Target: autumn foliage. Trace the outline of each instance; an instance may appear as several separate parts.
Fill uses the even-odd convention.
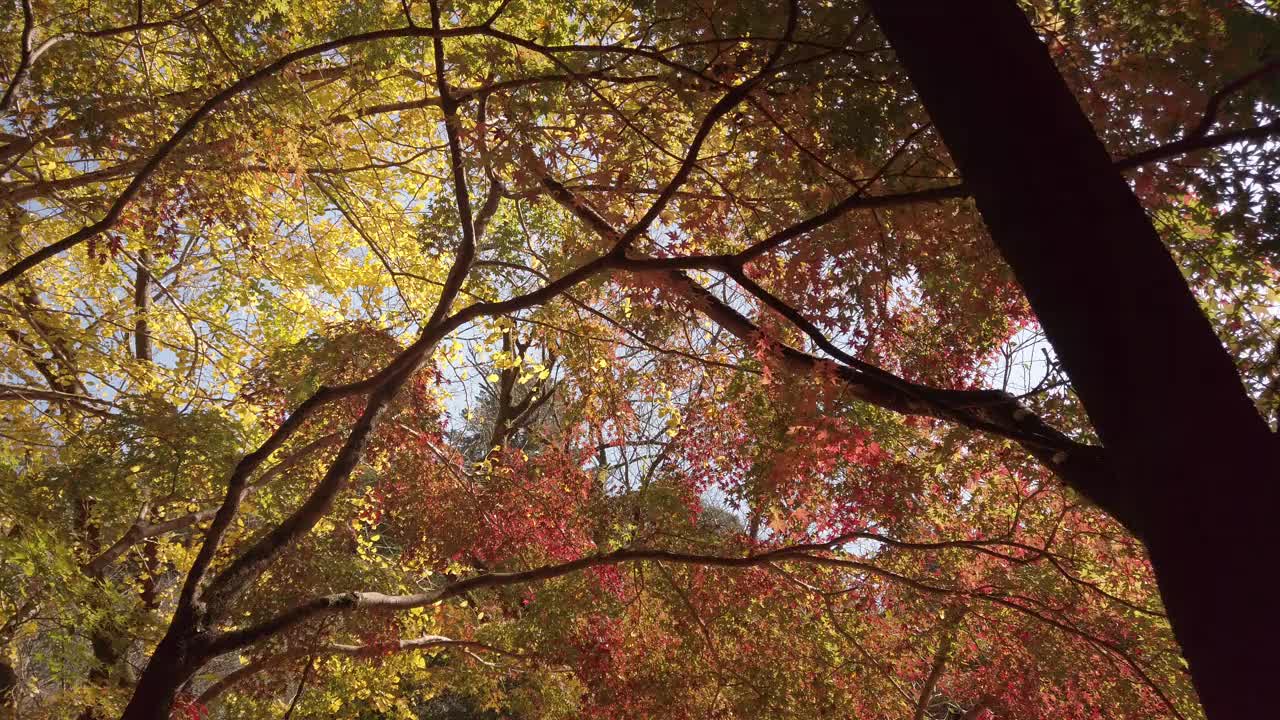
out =
[[[0,717],[347,718],[1204,718],[1141,537],[1083,492],[1082,465],[1104,453],[1089,417],[871,10],[856,2],[725,0],[554,3],[486,0],[361,2],[180,0],[93,4],[27,0],[0,7],[0,225]],[[1263,417],[1280,417],[1277,191],[1280,19],[1273,3],[1030,0],[1019,4],[1180,268]]]

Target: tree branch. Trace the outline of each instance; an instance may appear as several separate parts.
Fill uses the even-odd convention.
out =
[[[139,521],[132,526],[113,544],[82,567],[90,573],[100,572],[122,555],[132,546],[143,540],[177,531],[207,521],[215,516],[218,508],[207,508],[172,519],[149,524]],[[264,486],[315,452],[336,442],[341,436],[337,433],[331,433],[310,442],[291,453],[267,470],[258,480],[248,484],[246,489],[251,490]]]
[[[6,285],[33,267],[108,230],[116,224],[125,210],[137,196],[146,182],[182,142],[193,133],[203,120],[238,95],[253,88],[297,61],[349,46],[395,38],[449,36],[461,36],[479,33],[483,27],[461,27],[444,30],[404,27],[351,35],[293,51],[245,76],[225,88],[206,101],[182,123],[174,133],[147,160],[125,189],[115,199],[103,218],[23,258],[0,274],[0,286]]]
[[[1188,133],[1187,138],[1197,138],[1205,136],[1217,121],[1217,117],[1224,101],[1232,95],[1252,83],[1280,70],[1280,60],[1273,60],[1225,85],[1210,97],[1201,120],[1196,127]]]
[[[416,638],[399,640],[392,643],[382,643],[366,645],[354,645],[334,643],[301,647],[256,660],[233,671],[208,687],[197,699],[200,704],[206,705],[234,686],[261,672],[289,661],[318,654],[340,655],[360,658],[380,656],[387,652],[400,652],[441,648],[457,648],[490,652],[516,658],[524,658],[528,656],[477,641],[457,640],[437,635],[429,635]]]
[[[454,262],[445,280],[440,299],[428,322],[433,325],[447,314],[470,269],[476,253],[476,232],[467,184],[465,167],[459,137],[460,131],[457,114],[458,105],[449,89],[445,72],[445,58],[438,0],[430,0],[435,74],[446,131],[455,197],[461,228],[462,242],[455,256]]]
[[[1138,508],[1128,508],[1123,497],[1114,497],[1120,490],[1100,448],[1075,442],[1040,419],[1006,393],[995,391],[961,391],[940,389],[912,383],[852,357],[837,348],[792,308],[784,305],[746,278],[734,255],[684,258],[628,258],[620,266],[625,269],[667,268],[659,272],[672,290],[690,301],[691,305],[747,344],[760,337],[759,327],[732,307],[715,297],[678,269],[686,261],[693,267],[723,271],[746,285],[804,331],[814,342],[845,364],[837,372],[858,399],[902,414],[930,416],[1017,441],[1048,469],[1069,485],[1099,503],[1108,502],[1120,521],[1135,528]],[[600,214],[544,171],[539,177],[555,200],[609,242],[615,242],[619,234]],[[855,194],[833,208],[780,231],[761,243],[775,245],[831,222],[844,211],[839,208],[858,199]],[[817,371],[823,361],[779,342],[776,355],[788,369],[802,374]]]

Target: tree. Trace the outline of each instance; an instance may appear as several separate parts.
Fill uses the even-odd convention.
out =
[[[1278,496],[1268,476],[1280,461],[1280,445],[1239,380],[1239,375],[1143,209],[1118,172],[1018,6],[998,1],[959,8],[947,3],[878,3],[876,17],[902,60],[972,192],[995,241],[1014,270],[1103,443],[1115,478],[1105,492],[1078,486],[1146,541],[1176,634],[1191,665],[1201,699],[1212,717],[1262,716],[1271,705],[1262,689],[1272,668],[1250,634],[1280,638],[1280,626],[1262,598],[1268,574],[1238,552],[1223,557],[1202,542],[1229,515],[1234,536],[1247,547],[1274,548],[1269,510]],[[1220,491],[1205,492],[1209,478],[1221,478]],[[957,23],[969,23],[974,32],[956,32]],[[1044,172],[1027,172],[1031,158]]]
[[[413,717],[456,712],[515,717],[1232,717],[1260,712],[1268,663],[1239,660],[1276,622],[1266,603],[1266,522],[1280,393],[1274,216],[1280,25],[1274,8],[1174,2],[698,2],[580,3],[571,14],[524,0],[332,4],[286,0],[259,7],[209,0],[95,8],[25,1],[4,10],[3,191],[0,507],[0,626],[16,709],[25,717]]]
[[[1261,690],[1272,669],[1255,639],[1280,637],[1280,625],[1260,592],[1269,574],[1241,554],[1219,555],[1203,542],[1229,516],[1233,536],[1246,547],[1274,548],[1269,510],[1279,496],[1270,477],[1280,462],[1280,444],[1242,385],[1239,375],[1140,203],[1122,178],[1016,3],[887,2],[874,0],[875,13],[948,146],[998,246],[1016,274],[1105,447],[1115,478],[1104,492],[1087,485],[1077,487],[1142,537],[1151,555],[1170,617],[1206,709],[1215,717],[1260,717],[1272,705]],[[1220,478],[1222,489],[1206,491],[1208,479]],[[1044,170],[1028,171],[1028,161]]]

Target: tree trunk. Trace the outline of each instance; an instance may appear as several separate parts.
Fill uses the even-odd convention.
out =
[[[1216,720],[1269,716],[1273,709],[1265,696],[1280,667],[1274,649],[1280,625],[1266,589],[1277,543],[1268,518],[1276,504],[1280,447],[1243,388],[1234,366],[1138,201],[1118,171],[1015,0],[870,0],[872,10],[950,151],[997,246],[1020,282],[1084,405],[1119,479],[1117,488],[1077,488],[1131,526],[1146,541],[1169,616],[1207,714]]]
[[[169,720],[172,708],[178,692],[208,657],[201,648],[194,647],[190,630],[194,624],[188,613],[186,617],[175,617],[167,633],[155,649],[139,679],[132,696],[122,716],[122,720]]]
[[[11,664],[4,658],[0,656],[0,720],[9,720],[17,717],[17,692],[20,685],[18,674]]]

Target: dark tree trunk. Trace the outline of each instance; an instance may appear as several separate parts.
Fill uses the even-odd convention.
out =
[[[9,720],[16,717],[17,703],[17,691],[19,687],[19,678],[17,672],[7,660],[0,658],[0,720]]]
[[[209,657],[202,646],[198,648],[190,628],[194,627],[194,621],[189,613],[179,613],[185,617],[175,617],[171,623],[168,631],[151,656],[135,687],[134,692],[122,716],[122,720],[169,720],[174,702],[180,689]]]
[[[1275,650],[1280,631],[1275,604],[1266,590],[1278,544],[1271,526],[1280,475],[1280,447],[1243,388],[1235,368],[1134,194],[1117,170],[1029,22],[1013,0],[870,0],[872,10],[948,147],[995,242],[1021,284],[1083,402],[1119,480],[1115,487],[1079,489],[1128,525],[1146,541],[1169,615],[1207,714],[1215,720],[1272,716],[1269,689],[1280,669]]]

